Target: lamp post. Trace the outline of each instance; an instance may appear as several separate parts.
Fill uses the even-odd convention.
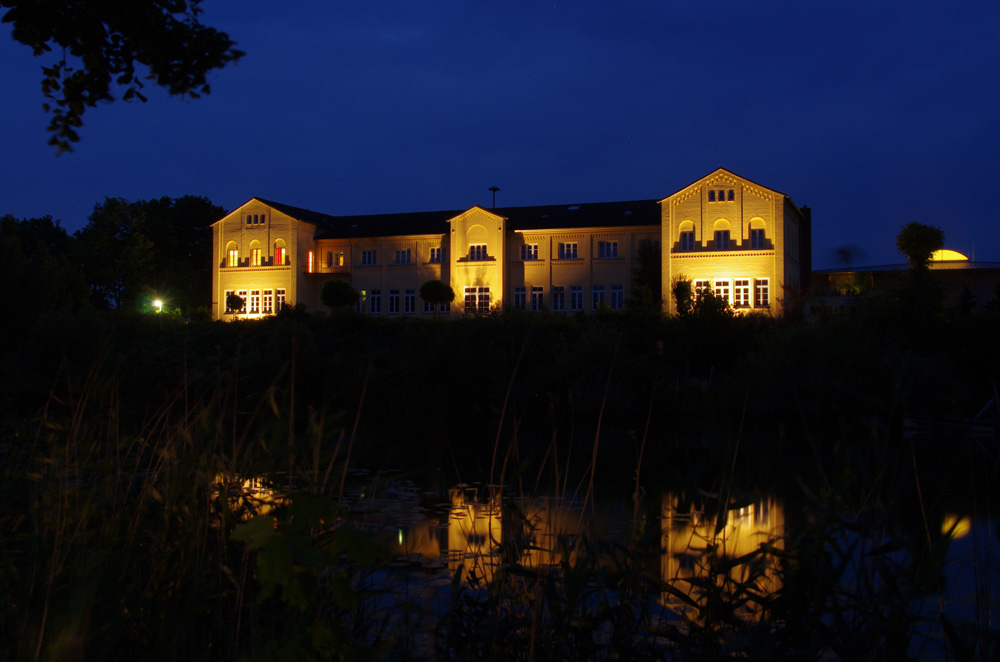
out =
[[[491,186],[488,190],[492,192],[493,194],[493,201],[492,208],[495,209],[495,202],[496,192],[500,190],[499,188],[495,186]]]

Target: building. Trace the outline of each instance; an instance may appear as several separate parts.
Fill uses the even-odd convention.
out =
[[[284,304],[305,304],[309,310],[325,309],[319,297],[324,282],[336,278],[346,279],[362,296],[358,309],[366,314],[394,316],[480,314],[501,306],[530,311],[572,314],[621,309],[632,296],[632,280],[643,245],[661,250],[663,292],[671,313],[670,285],[676,278],[692,279],[698,294],[711,288],[738,309],[781,313],[783,287],[807,287],[810,264],[809,211],[795,206],[787,196],[720,169],[664,199],[489,209],[477,206],[464,210],[336,217],[254,197],[213,225],[213,319],[272,315]],[[419,287],[430,279],[449,283],[457,295],[453,305],[439,309],[419,299]],[[231,292],[245,300],[242,311],[227,310],[226,301]]]

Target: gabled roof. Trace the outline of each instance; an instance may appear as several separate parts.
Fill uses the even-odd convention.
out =
[[[661,203],[682,193],[692,187],[721,174],[736,178],[744,181],[756,187],[773,193],[782,196],[791,201],[790,196],[774,189],[760,184],[748,178],[742,176],[724,168],[720,167],[713,171],[693,181],[687,185],[682,187],[670,195],[660,200]]]

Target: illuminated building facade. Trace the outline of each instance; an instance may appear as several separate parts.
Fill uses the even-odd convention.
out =
[[[810,269],[808,208],[799,209],[784,195],[720,169],[665,199],[488,209],[477,206],[464,210],[356,216],[332,216],[254,197],[213,225],[213,319],[255,318],[273,314],[284,304],[305,304],[309,310],[324,310],[319,293],[328,279],[345,279],[362,295],[357,309],[365,314],[392,316],[429,316],[481,314],[500,307],[558,314],[574,314],[623,309],[632,295],[632,278],[643,246],[660,249],[664,299],[670,312],[675,312],[669,288],[675,278],[691,279],[699,293],[710,287],[737,308],[780,314],[783,287],[805,287]],[[450,284],[457,297],[450,306],[436,306],[419,298],[420,286],[431,279]],[[242,310],[229,310],[226,303],[230,292],[245,301]]]

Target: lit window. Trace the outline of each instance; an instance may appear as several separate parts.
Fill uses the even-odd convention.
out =
[[[415,302],[416,294],[414,289],[407,289],[404,293],[404,313],[409,313],[411,314],[416,312],[416,307]]]
[[[229,314],[234,313],[229,304],[229,301],[234,292],[231,290],[226,290],[224,293],[224,297],[223,301],[224,301],[225,308],[224,313]]]
[[[400,310],[400,294],[398,289],[390,289],[388,296],[388,307],[387,312],[390,314],[398,314]]]
[[[729,240],[730,234],[729,230],[717,230],[714,235],[715,241],[715,246],[716,250],[725,250],[729,248]]]
[[[769,279],[755,279],[754,300],[754,306],[760,308],[765,308],[769,307]]]
[[[286,250],[282,240],[278,240],[275,244],[274,251],[274,265],[282,266],[286,264]]]
[[[469,250],[469,260],[474,261],[487,260],[487,248],[486,244],[471,244]]]
[[[259,314],[260,310],[260,290],[250,290],[250,314]]]
[[[403,265],[410,264],[411,258],[411,249],[406,249],[402,250],[395,250],[395,264],[399,265]]]
[[[570,286],[570,293],[569,310],[573,312],[583,311],[583,286]]]
[[[377,264],[377,258],[375,250],[364,250],[361,254],[361,266],[373,266]]]
[[[261,248],[251,248],[251,266],[261,266]]]
[[[592,288],[592,298],[593,310],[596,311],[600,309],[605,303],[606,297],[605,285],[594,285]]]
[[[730,284],[728,280],[720,280],[715,282],[713,289],[716,296],[724,300],[728,303],[730,302]]]
[[[538,260],[538,244],[525,244],[521,246],[521,259],[524,261]]]
[[[575,242],[571,242],[567,243],[559,243],[559,259],[576,259],[578,252],[578,244]]]
[[[340,267],[344,266],[345,255],[346,254],[342,251],[334,253],[335,260],[334,265]]]
[[[370,296],[370,313],[375,314],[379,314],[381,311],[381,294],[380,290],[372,290]]]
[[[489,311],[491,300],[489,287],[466,287],[464,292],[465,298],[464,304],[466,314],[487,314]]]
[[[616,258],[618,257],[618,241],[602,241],[598,243],[598,257],[607,259]]]
[[[525,310],[526,304],[526,288],[523,286],[515,286],[513,292],[513,308],[516,310]]]
[[[269,289],[263,290],[262,313],[265,314],[273,314],[273,299],[274,295],[273,290]]]
[[[535,312],[541,311],[544,309],[543,288],[539,286],[531,286],[531,310]]]
[[[281,288],[282,289],[275,289],[275,311],[278,312],[285,306],[285,289]]]
[[[230,248],[228,251],[228,260],[227,265],[230,267],[239,267],[239,252],[237,248]]]
[[[762,229],[750,229],[750,248],[755,250],[764,249],[765,245],[765,231]]]
[[[696,301],[706,294],[713,292],[709,280],[694,280],[693,287],[695,299]]]
[[[750,303],[750,279],[736,279],[733,283],[733,306],[737,308],[742,308],[749,307]]]
[[[440,247],[430,248],[430,257],[429,261],[432,263],[442,263],[442,250]]]
[[[619,285],[612,284],[610,288],[610,306],[612,310],[624,310],[624,286],[619,284]]]
[[[237,291],[237,295],[242,299],[243,303],[242,308],[238,312],[242,314],[245,314],[247,310],[247,300],[248,298],[246,290]]]
[[[565,310],[565,294],[564,287],[560,286],[551,288],[552,304],[552,310],[561,312]]]
[[[695,235],[694,231],[685,231],[680,233],[680,250],[687,252],[694,250],[695,240]]]
[[[309,274],[314,272],[314,251],[308,251],[307,259],[308,259],[307,266],[307,270]]]

